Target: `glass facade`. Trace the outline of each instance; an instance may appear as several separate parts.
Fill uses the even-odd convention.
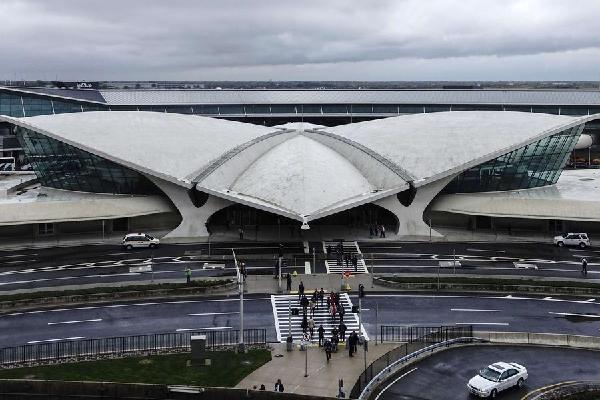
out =
[[[59,189],[88,192],[119,194],[155,194],[160,192],[152,182],[138,172],[126,168],[120,165],[57,140],[48,137],[28,129],[17,127],[16,132],[17,138],[24,150],[28,161],[32,166],[42,185]]]
[[[97,104],[57,99],[45,96],[27,95],[18,95],[12,92],[6,91],[0,91],[0,115],[7,115],[13,117],[30,117],[34,116],[89,111],[103,111],[108,110],[108,106]]]
[[[467,193],[497,191],[503,191],[538,187],[556,183],[569,158],[570,154],[577,142],[582,129],[581,125],[563,131],[512,151],[497,158],[464,171],[447,185],[443,191],[445,193]]]

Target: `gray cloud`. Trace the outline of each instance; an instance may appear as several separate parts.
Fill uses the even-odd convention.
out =
[[[189,0],[102,0],[92,1],[70,0],[3,0],[0,4],[0,78],[7,78],[138,79],[435,79],[430,76],[439,74],[439,79],[466,79],[462,75],[480,76],[484,67],[491,75],[474,79],[494,79],[494,71],[508,79],[522,79],[537,70],[541,79],[598,79],[597,55],[600,48],[600,34],[597,21],[600,16],[600,2],[593,0],[564,1],[554,0],[456,0],[323,1],[245,0],[197,1]],[[569,63],[562,62],[560,56],[571,58]]]

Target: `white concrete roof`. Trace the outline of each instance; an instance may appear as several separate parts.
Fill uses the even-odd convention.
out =
[[[430,182],[511,151],[537,139],[586,121],[590,117],[575,117],[517,112],[463,111],[434,113],[408,115],[338,126],[326,129],[326,131],[342,136],[367,147],[400,166],[413,176],[417,187]]]
[[[184,181],[187,176],[221,155],[237,146],[274,130],[266,127],[191,115],[173,114],[150,112],[102,112],[92,112],[38,116],[13,120],[17,124],[25,126],[90,152],[121,163],[137,170],[161,177],[172,182]]]
[[[294,124],[273,128],[196,116],[150,112],[108,112],[104,111],[44,116],[18,119],[7,117],[0,118],[24,126],[149,175],[164,179],[188,188],[195,182],[197,189],[231,200],[250,205],[303,221],[307,221],[405,190],[411,181],[418,187],[489,160],[524,145],[572,126],[580,125],[589,118],[513,112],[452,112],[410,115],[328,128]]]
[[[600,221],[600,170],[564,170],[556,185],[531,189],[500,192],[443,195],[437,198],[432,204],[431,210],[471,215],[481,215],[497,217],[504,217],[590,221]]]

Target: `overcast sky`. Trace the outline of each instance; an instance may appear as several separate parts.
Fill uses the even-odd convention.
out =
[[[0,0],[0,79],[125,80],[544,80],[600,80],[600,0],[375,0],[321,0],[317,1],[247,0]]]

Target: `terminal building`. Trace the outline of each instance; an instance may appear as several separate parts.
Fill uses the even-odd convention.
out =
[[[51,98],[52,111],[28,117],[23,96],[20,115],[1,115],[0,120],[35,175],[34,181],[21,182],[8,189],[0,206],[0,230],[3,235],[22,236],[58,235],[89,231],[108,233],[137,230],[161,230],[167,238],[176,241],[237,233],[241,227],[249,239],[298,237],[335,238],[347,234],[368,236],[369,226],[384,225],[388,236],[409,237],[443,236],[445,228],[469,231],[526,230],[549,232],[572,230],[598,231],[600,219],[600,177],[595,169],[564,171],[587,126],[600,116],[591,114],[591,105],[582,116],[543,112],[500,110],[440,110],[436,112],[398,113],[390,115],[374,115],[375,104],[361,121],[340,111],[337,125],[322,111],[311,120],[273,120],[262,124],[242,116],[219,118],[194,115],[194,106],[186,113],[142,110],[142,105],[133,110],[85,108],[94,104],[101,108],[98,94],[107,102],[107,93],[91,91],[88,99],[68,100],[81,103],[78,112],[57,113]],[[354,103],[339,105],[340,109],[354,108]],[[301,92],[294,101],[302,104]],[[19,173],[10,177],[14,180],[23,175]]]

